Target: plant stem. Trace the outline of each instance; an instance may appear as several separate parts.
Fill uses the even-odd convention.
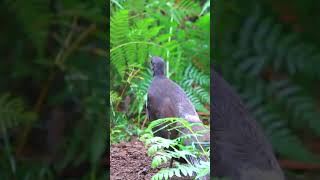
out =
[[[6,128],[5,128],[3,123],[2,122],[1,127],[3,134],[4,140],[5,150],[10,163],[11,169],[14,176],[16,173],[16,163],[14,158],[15,157],[11,155],[11,149],[9,141],[6,130]]]

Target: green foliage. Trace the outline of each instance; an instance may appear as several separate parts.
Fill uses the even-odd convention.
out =
[[[16,165],[16,161],[13,155],[12,148],[10,143],[9,136],[10,135],[8,131],[12,128],[17,127],[22,124],[26,124],[28,122],[35,120],[36,116],[33,112],[28,112],[25,110],[25,106],[21,99],[17,98],[13,98],[8,95],[9,94],[5,94],[0,96],[0,107],[1,105],[0,115],[1,119],[0,120],[0,135],[3,139],[4,143],[4,156],[5,154],[4,163],[6,165],[3,165],[3,161],[0,165],[0,167],[5,168],[12,174],[16,174],[17,169]]]
[[[206,112],[210,112],[203,106],[206,104],[210,104],[209,87],[210,82],[210,78],[208,75],[201,72],[197,69],[191,64],[185,69],[184,74],[182,78],[178,83],[185,91],[193,104],[198,111]]]
[[[319,114],[313,92],[309,90],[314,84],[315,80],[319,80],[319,64],[317,60],[320,50],[298,38],[299,33],[286,33],[280,24],[275,23],[272,18],[264,16],[260,8],[256,8],[253,14],[244,19],[243,23],[239,26],[234,26],[234,31],[226,34],[221,47],[223,50],[224,62],[218,62],[217,64],[225,78],[234,86],[255,118],[261,123],[271,141],[276,152],[285,157],[301,161],[316,162],[320,160],[312,154],[302,143],[297,134],[295,134],[297,130],[311,131],[311,134],[319,136]]]
[[[32,121],[36,119],[36,117],[35,113],[26,111],[25,109],[26,109],[25,105],[20,98],[13,98],[8,94],[4,94],[0,96],[0,107],[1,105],[0,115],[1,119],[0,120],[0,124],[1,128],[0,133],[6,133],[6,131],[10,129],[18,126],[24,123],[26,123]]]
[[[153,157],[152,164],[151,163],[152,168],[155,168],[170,161],[173,158],[182,158],[186,160],[189,164],[181,164],[177,163],[175,167],[171,168],[163,168],[156,174],[151,178],[155,180],[164,178],[168,179],[174,176],[174,175],[179,177],[184,176],[192,176],[195,174],[197,178],[204,176],[210,173],[210,162],[209,155],[210,147],[206,147],[201,144],[204,143],[199,141],[198,138],[202,136],[210,130],[204,125],[200,124],[202,126],[205,128],[203,131],[195,132],[192,131],[192,126],[199,125],[198,123],[190,123],[184,119],[176,118],[166,118],[164,119],[160,119],[153,121],[149,124],[148,128],[144,130],[144,134],[140,138],[145,144],[148,148],[148,155]],[[167,139],[155,136],[153,134],[157,131],[152,131],[152,129],[160,126],[162,130],[162,128],[167,128],[171,131],[186,132],[182,129],[187,129],[189,133],[182,133],[178,138],[174,139]],[[205,160],[201,160],[197,163],[191,163],[187,158],[193,156],[194,158],[203,156],[207,158]],[[183,141],[184,142],[192,138],[197,141],[189,145],[184,145]],[[201,148],[196,148],[194,144],[198,144]],[[172,124],[179,124],[170,128]],[[168,148],[172,148],[172,151],[168,150]],[[156,130],[159,131],[160,129]]]
[[[128,11],[126,10],[121,10],[123,11],[119,11],[114,15],[112,16],[110,25],[111,29],[110,32],[112,35],[110,38],[110,43],[112,46],[116,46],[126,42],[128,32],[129,28],[128,17]],[[118,73],[122,76],[124,75],[125,61],[125,54],[120,51],[121,52],[115,51],[117,52],[111,53],[111,61],[118,71]]]
[[[6,0],[6,5],[9,6],[10,10],[16,12],[17,20],[21,24],[23,29],[22,29],[27,36],[29,40],[31,40],[35,45],[39,52],[45,48],[41,45],[43,45],[46,37],[46,32],[42,31],[44,29],[49,27],[50,25],[51,19],[54,15],[50,10],[49,12],[47,8],[49,5],[49,3],[44,1],[34,0],[28,2],[19,0],[17,1],[8,1]]]
[[[319,57],[319,53],[315,47],[301,40],[298,33],[284,33],[283,28],[280,24],[275,23],[270,17],[263,17],[260,8],[258,8],[255,13],[247,18],[241,27],[240,32],[236,36],[237,41],[234,47],[232,45],[233,50],[232,57],[239,60],[244,60],[241,64],[240,70],[246,71],[253,76],[258,74],[268,66],[278,72],[285,72],[289,75],[302,74],[310,78],[320,78],[318,68],[319,70],[319,63],[317,63],[317,58]],[[228,42],[226,45],[230,45]],[[309,63],[305,63],[306,60]]]
[[[193,167],[189,165],[183,165],[179,164],[181,165],[177,165],[177,168],[164,168],[162,169],[150,179],[155,180],[160,180],[164,179],[166,180],[172,178],[174,176],[180,177],[185,176],[192,176],[192,173],[196,171],[197,170]]]

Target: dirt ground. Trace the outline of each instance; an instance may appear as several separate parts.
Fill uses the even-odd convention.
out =
[[[118,144],[111,145],[110,158],[110,176],[111,180],[150,180],[152,176],[162,168],[165,167],[169,167],[169,163],[163,165],[156,169],[151,169],[151,163],[152,159],[147,156],[147,150],[144,146],[142,142],[141,142],[135,138],[130,142],[122,142]],[[180,178],[176,177],[171,179],[180,180],[189,180],[192,178]]]

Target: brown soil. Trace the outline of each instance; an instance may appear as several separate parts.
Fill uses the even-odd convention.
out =
[[[150,180],[152,176],[158,172],[160,168],[169,167],[169,163],[163,165],[155,169],[151,168],[151,163],[152,159],[147,156],[147,150],[144,146],[142,142],[141,142],[135,138],[130,142],[122,142],[118,144],[111,145],[110,158],[110,176],[111,180]],[[180,178],[176,177],[171,179],[182,180],[189,180],[192,178]]]

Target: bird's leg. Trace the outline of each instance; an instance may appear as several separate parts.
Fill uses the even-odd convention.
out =
[[[169,168],[172,168],[173,162],[174,159],[172,158],[171,157],[170,164]]]

